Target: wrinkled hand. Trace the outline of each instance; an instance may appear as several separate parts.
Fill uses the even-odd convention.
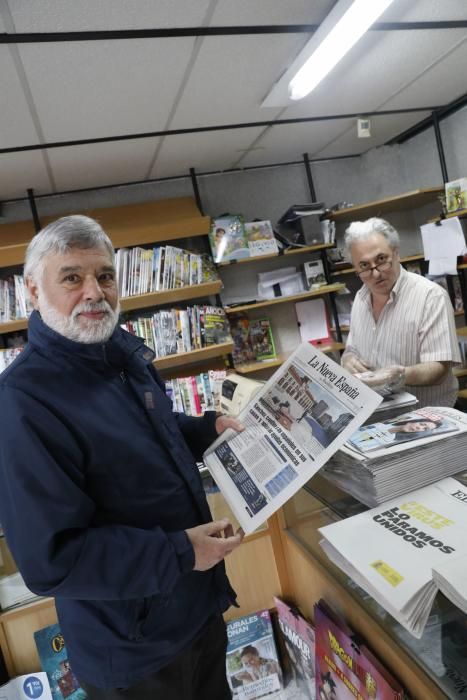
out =
[[[243,424],[235,418],[229,416],[221,415],[216,419],[215,426],[218,435],[220,434],[229,428],[234,430],[237,432],[242,432],[245,428]]]
[[[352,352],[346,352],[342,359],[342,363],[343,367],[353,374],[364,373],[371,369],[369,365],[364,362],[360,357]]]
[[[402,366],[396,365],[370,372],[366,372],[355,374],[358,378],[374,390],[382,395],[399,391],[404,386],[405,380],[405,368]]]
[[[192,528],[185,531],[193,547],[195,556],[194,570],[203,571],[210,569],[218,563],[240,545],[244,536],[244,532],[240,527],[234,535],[232,526],[227,518],[221,520],[215,521]]]

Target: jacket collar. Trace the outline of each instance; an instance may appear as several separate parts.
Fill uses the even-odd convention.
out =
[[[31,345],[51,353],[57,352],[81,358],[87,361],[97,362],[118,367],[126,366],[135,354],[146,363],[151,362],[156,355],[145,345],[143,339],[129,333],[117,325],[110,339],[104,343],[84,344],[68,339],[55,331],[45,324],[37,311],[33,311],[28,323],[28,340]]]

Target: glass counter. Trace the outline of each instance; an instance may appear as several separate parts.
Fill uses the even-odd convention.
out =
[[[283,507],[287,529],[332,575],[362,606],[371,616],[423,670],[449,698],[467,697],[467,616],[454,606],[449,600],[439,593],[435,601],[422,638],[416,639],[386,612],[378,603],[331,562],[319,545],[320,536],[317,529],[369,509],[317,474],[293,497]],[[455,477],[467,485],[467,473]]]

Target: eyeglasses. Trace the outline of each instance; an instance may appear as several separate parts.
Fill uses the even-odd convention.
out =
[[[372,275],[373,271],[376,270],[379,272],[383,272],[388,270],[391,268],[393,260],[390,258],[384,257],[384,260],[379,255],[377,259],[379,261],[376,265],[359,270],[356,270],[356,274],[363,279],[368,278]]]

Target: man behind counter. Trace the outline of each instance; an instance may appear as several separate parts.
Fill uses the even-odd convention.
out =
[[[345,351],[342,357],[342,365],[371,386],[398,389],[404,387],[418,398],[420,406],[453,406],[456,400],[458,383],[452,372],[452,365],[460,361],[453,310],[449,297],[443,288],[420,275],[408,272],[401,267],[399,253],[399,236],[395,228],[383,219],[371,218],[366,221],[352,223],[346,231],[345,243],[355,269],[363,284],[356,296],[352,309],[350,330]]]

